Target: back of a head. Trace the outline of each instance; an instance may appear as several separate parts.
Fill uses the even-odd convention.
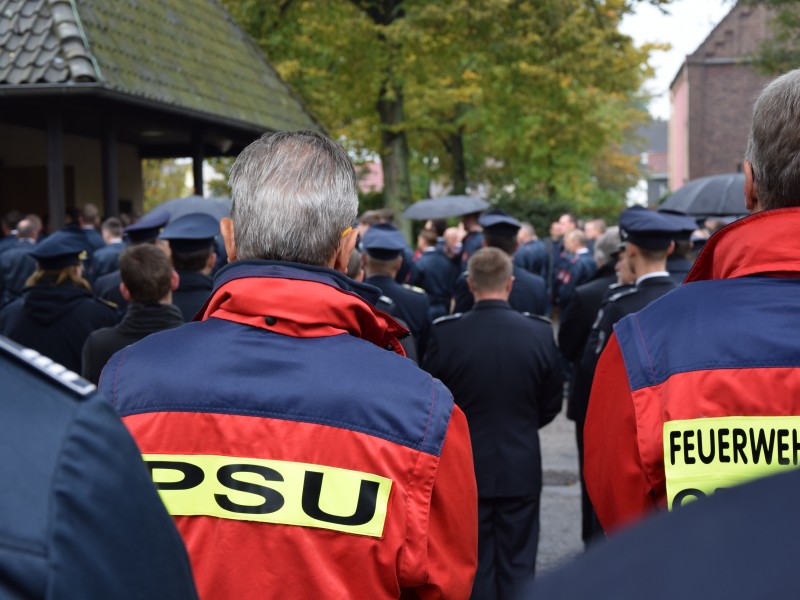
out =
[[[418,240],[424,242],[426,248],[429,247],[435,247],[437,242],[437,236],[436,232],[426,229],[422,229],[418,236]]]
[[[119,261],[121,279],[127,288],[133,302],[144,304],[156,304],[166,297],[170,291],[173,271],[171,263],[165,253],[154,245],[145,244],[128,247],[120,256]]]
[[[87,203],[82,207],[81,212],[81,217],[85,224],[96,224],[99,218],[99,209],[95,204],[91,203]]]
[[[115,238],[121,238],[123,234],[123,227],[122,223],[120,219],[115,217],[110,217],[103,222],[102,227],[102,232],[107,232],[110,237]]]
[[[517,230],[506,228],[496,228],[494,227],[485,229],[484,234],[484,240],[486,247],[496,248],[501,250],[510,256],[515,252],[517,245]]]
[[[578,248],[582,248],[586,247],[587,243],[587,237],[585,233],[580,229],[575,229],[565,234],[565,241],[568,241],[573,244]]]
[[[232,168],[229,180],[232,202],[231,213],[234,224],[237,258],[277,260],[324,266],[337,250],[342,232],[351,225],[357,214],[358,202],[355,172],[344,149],[324,136],[312,131],[269,133],[249,145],[239,156]]]
[[[594,258],[599,267],[612,261],[613,254],[618,251],[620,243],[620,235],[618,226],[613,226],[606,229],[605,233],[602,234],[595,244],[594,251]]]
[[[776,79],[767,86],[756,101],[745,159],[751,163],[760,206],[764,210],[800,205],[800,69],[796,69]]]
[[[473,289],[477,292],[497,292],[502,291],[512,274],[513,269],[511,260],[507,253],[498,248],[488,247],[478,250],[468,261],[468,275]]]
[[[17,224],[17,236],[20,238],[24,238],[35,239],[41,228],[41,222],[37,222],[27,216]]]

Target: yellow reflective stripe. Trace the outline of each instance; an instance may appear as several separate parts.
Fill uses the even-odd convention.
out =
[[[718,490],[800,466],[800,417],[746,417],[739,416],[669,421],[664,424],[663,439],[667,500],[669,509],[711,494]]]
[[[154,482],[169,513],[174,516],[211,516],[228,519],[321,528],[374,537],[382,537],[392,483],[391,479],[368,473],[307,463],[212,455],[144,454],[143,458],[150,469]]]

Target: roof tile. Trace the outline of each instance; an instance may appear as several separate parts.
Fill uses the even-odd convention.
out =
[[[265,129],[319,128],[298,98],[278,76],[254,42],[247,37],[216,0],[79,0],[73,4],[68,0],[0,0],[0,13],[7,17],[0,21],[0,84],[77,81],[94,81],[120,92],[252,124]]]

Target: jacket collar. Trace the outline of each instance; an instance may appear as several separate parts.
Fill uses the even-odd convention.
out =
[[[404,355],[399,339],[409,332],[388,314],[375,308],[374,304],[381,296],[380,290],[372,286],[356,282],[331,269],[293,263],[249,260],[230,263],[216,274],[212,294],[198,313],[196,320],[205,320],[212,317],[249,325],[294,337],[320,337],[348,333]]]
[[[684,283],[705,280],[737,278],[754,275],[765,275],[777,277],[800,277],[800,238],[796,235],[800,224],[800,207],[794,208],[776,209],[759,212],[734,222],[717,232],[709,239]]]
[[[495,309],[499,308],[512,310],[509,303],[507,301],[499,300],[482,300],[476,302],[473,306],[472,310],[480,310]]]

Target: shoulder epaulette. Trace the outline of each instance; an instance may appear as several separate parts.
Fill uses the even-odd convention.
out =
[[[552,325],[552,321],[547,317],[528,312],[522,312],[521,314],[526,317],[543,322],[549,325]]]
[[[110,300],[103,298],[96,297],[95,299],[99,302],[111,308],[115,309],[115,310],[119,308],[118,304]]]
[[[455,313],[450,315],[446,315],[438,318],[433,321],[432,324],[435,325],[442,323],[458,320],[462,317],[464,313]]]
[[[639,291],[637,287],[633,287],[621,291],[617,293],[610,296],[607,302],[615,302],[622,298],[635,294]]]
[[[383,304],[390,307],[394,305],[394,301],[389,297],[384,295],[381,295],[378,300],[376,304]]]
[[[96,391],[96,387],[91,383],[67,368],[34,350],[18,344],[7,338],[0,336],[0,353],[10,355],[19,361],[60,386],[81,397],[87,397]]]
[[[401,284],[403,288],[420,294],[426,294],[425,290],[419,287],[404,283],[402,284]]]

